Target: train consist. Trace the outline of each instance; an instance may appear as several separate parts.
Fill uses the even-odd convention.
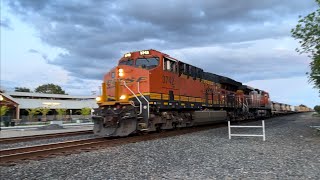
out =
[[[303,112],[309,112],[313,111],[312,109],[302,105],[298,106],[294,106],[282,103],[274,102],[272,100],[271,105],[271,111],[273,116],[288,114],[292,113]]]
[[[288,113],[294,111],[294,107],[270,101],[269,93],[265,91],[247,86],[230,78],[207,72],[200,68],[178,60],[168,55],[155,50],[145,50],[136,52],[126,53],[119,61],[118,66],[110,70],[104,77],[102,85],[102,94],[96,99],[99,107],[94,113],[94,133],[100,136],[108,137],[113,136],[127,136],[134,133],[155,131],[165,129],[172,129],[180,127],[186,127],[230,120],[238,120],[259,118]]]

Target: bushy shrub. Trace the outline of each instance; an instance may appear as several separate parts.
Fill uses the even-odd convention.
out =
[[[56,111],[58,114],[58,119],[60,120],[64,119],[63,118],[66,114],[67,109],[56,109]]]

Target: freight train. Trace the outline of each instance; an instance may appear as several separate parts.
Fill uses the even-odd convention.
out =
[[[100,136],[106,137],[117,136],[127,136],[134,133],[143,132],[147,132],[193,126],[207,124],[229,120],[233,121],[247,119],[264,118],[287,111],[291,111],[292,107],[277,103],[271,103],[268,92],[245,85],[230,78],[207,72],[198,67],[178,60],[164,53],[152,49],[127,53],[120,59],[118,65],[105,74],[103,79],[101,96],[96,98],[99,108],[95,110],[93,118],[94,124],[94,133]]]
[[[314,110],[304,105],[297,106],[287,105],[289,104],[280,103],[272,101],[271,104],[271,108],[272,116],[284,115],[289,114],[303,112],[313,112]]]

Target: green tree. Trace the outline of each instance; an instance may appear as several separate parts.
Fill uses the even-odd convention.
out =
[[[3,121],[3,116],[5,116],[5,115],[9,110],[10,108],[4,105],[0,107],[0,123],[4,122]],[[5,121],[4,124],[5,126],[9,126],[9,121]],[[1,129],[1,125],[0,127]]]
[[[320,105],[316,105],[314,108],[315,111],[319,114],[320,114]]]
[[[15,87],[15,90],[13,91],[18,92],[30,92],[32,91],[28,88],[24,87]]]
[[[67,109],[56,109],[56,111],[58,114],[58,119],[62,120],[63,118],[64,115],[65,117]]]
[[[38,108],[38,111],[42,114],[43,120],[47,121],[46,120],[46,116],[51,110],[48,108],[44,107],[42,108]]]
[[[8,112],[10,108],[6,106],[1,106],[0,111],[0,116],[2,117],[3,116]]]
[[[39,114],[40,112],[38,108],[35,108],[31,109],[26,109],[27,113],[28,111],[29,120],[32,120],[35,116]]]
[[[91,108],[86,107],[84,108],[83,108],[79,111],[83,117],[84,118],[89,115],[91,114]]]
[[[64,90],[62,90],[62,89],[59,85],[49,84],[45,84],[43,85],[42,85],[36,88],[35,91],[36,92],[40,93],[53,94],[66,94]]]
[[[320,0],[315,0],[315,1],[318,5],[318,9],[314,12],[313,12],[302,18],[301,15],[299,21],[295,28],[291,30],[292,34],[294,38],[299,40],[301,46],[300,50],[298,47],[297,51],[300,53],[307,53],[312,60],[310,64],[310,68],[311,70],[309,74],[309,78],[310,82],[314,82],[315,86],[315,88],[318,88],[320,94]]]

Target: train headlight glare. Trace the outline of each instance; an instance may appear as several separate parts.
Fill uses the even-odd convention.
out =
[[[123,73],[125,71],[123,69],[119,69],[119,73]]]
[[[119,76],[121,77],[125,75],[124,74],[123,72],[119,72]]]
[[[126,95],[121,95],[119,99],[122,100],[126,99]]]
[[[99,97],[96,97],[96,101],[101,101],[101,97],[97,96]]]

